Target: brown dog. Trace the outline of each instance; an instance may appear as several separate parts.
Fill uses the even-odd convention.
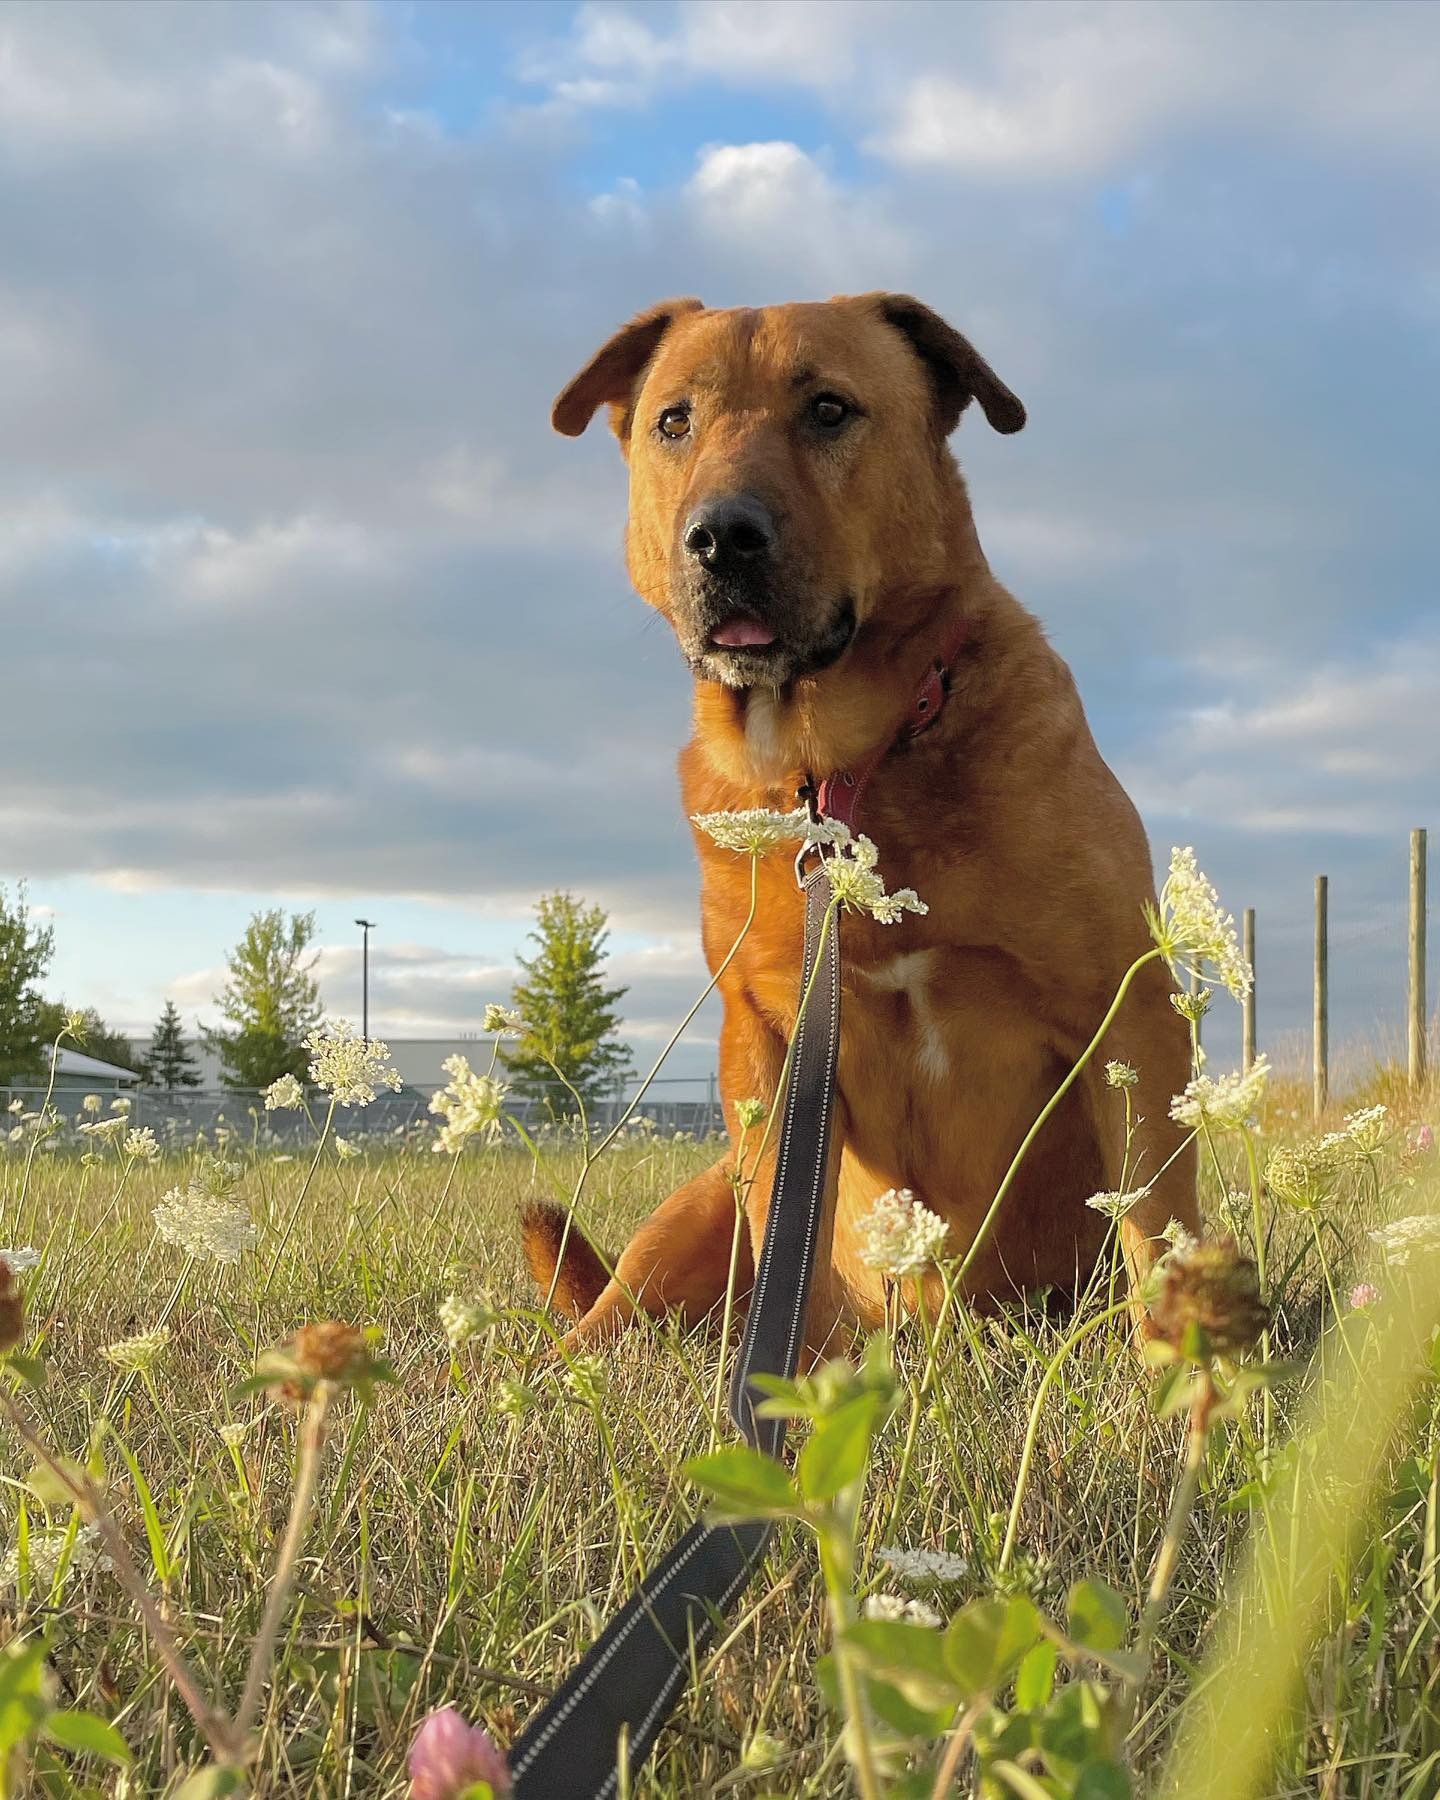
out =
[[[949,1223],[949,1252],[968,1248],[1024,1135],[1101,1022],[1127,966],[1149,945],[1141,908],[1153,895],[1149,847],[1136,812],[1096,749],[1070,674],[1031,616],[990,573],[947,439],[972,398],[996,431],[1019,431],[1025,410],[966,339],[913,298],[876,294],[755,310],[708,310],[692,299],[660,304],[619,331],[558,397],[552,419],[560,433],[578,435],[603,403],[630,467],[629,570],[640,595],[668,619],[695,676],[695,734],[679,760],[686,812],[793,807],[804,781],[854,767],[896,739],[928,669],[958,643],[935,725],[878,763],[858,826],[877,843],[886,884],[915,888],[930,910],[892,925],[845,918],[843,1026],[832,1173],[806,1337],[813,1352],[841,1322],[875,1323],[883,1316],[884,1280],[860,1261],[856,1221],[884,1189],[907,1188]],[[1103,1078],[1107,1057],[1139,1071],[1128,1187],[1155,1183],[1122,1227],[1132,1292],[1171,1217],[1196,1230],[1193,1158],[1167,1111],[1189,1074],[1188,1037],[1164,965],[1150,963],[1135,982],[1101,1049],[1036,1140],[966,1286],[982,1303],[1043,1286],[1073,1292],[1091,1268],[1107,1225],[1085,1199],[1121,1185],[1125,1107]],[[599,1256],[572,1230],[559,1268],[564,1215],[545,1207],[527,1215],[524,1238],[532,1274],[576,1322],[571,1343],[602,1339],[642,1310],[699,1319],[724,1296],[736,1219],[733,1151],[665,1200],[629,1242],[610,1280]],[[720,1082],[728,1120],[741,1097],[772,1099],[798,1008],[802,910],[790,847],[760,861],[758,918],[724,976]],[[750,901],[750,862],[698,835],[705,951],[713,971],[741,931]],[[748,1288],[764,1228],[773,1171],[768,1158],[748,1179],[740,1290]]]

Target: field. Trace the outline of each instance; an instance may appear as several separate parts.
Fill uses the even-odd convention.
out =
[[[94,1136],[85,1160],[68,1127],[35,1155],[22,1133],[0,1165],[8,1246],[34,1245],[42,1259],[26,1276],[25,1357],[46,1363],[44,1386],[11,1375],[1,1508],[10,1637],[47,1643],[46,1704],[108,1719],[129,1748],[129,1768],[31,1743],[11,1766],[12,1792],[168,1794],[206,1760],[205,1747],[128,1595],[83,1533],[55,1566],[71,1505],[15,1434],[16,1415],[45,1446],[90,1468],[202,1690],[235,1713],[294,1494],[302,1409],[259,1391],[235,1396],[263,1353],[310,1320],[373,1327],[395,1380],[336,1398],[318,1461],[314,1506],[256,1699],[256,1793],[395,1796],[405,1791],[405,1752],[423,1715],[451,1701],[505,1743],[700,1502],[681,1464],[711,1447],[719,1332],[634,1334],[621,1353],[571,1370],[549,1359],[517,1251],[516,1213],[532,1194],[566,1195],[580,1156],[560,1141],[539,1168],[519,1145],[473,1146],[455,1162],[419,1141],[340,1156],[330,1138],[316,1161],[238,1140],[223,1147],[257,1236],[233,1265],[191,1257],[158,1235],[152,1213],[168,1190],[184,1186],[216,1146],[165,1147],[154,1161],[126,1159],[118,1137]],[[913,1593],[944,1614],[1000,1586],[1063,1620],[1068,1588],[1082,1577],[1103,1579],[1138,1618],[1180,1473],[1185,1417],[1158,1418],[1123,1319],[1098,1323],[1059,1365],[1041,1408],[1014,1550],[998,1570],[1031,1404],[1063,1338],[1106,1309],[1102,1291],[1076,1319],[965,1320],[940,1342],[937,1375],[918,1407],[905,1488],[890,1514],[926,1343],[913,1327],[899,1341],[900,1405],[878,1437],[856,1530],[858,1594]],[[1237,1422],[1216,1425],[1125,1751],[1140,1793],[1158,1789],[1183,1698],[1242,1702],[1225,1667],[1199,1674],[1223,1613],[1232,1623],[1247,1539],[1303,1530],[1332,1473],[1283,1448],[1301,1411],[1331,1379],[1353,1397],[1382,1338],[1390,1285],[1365,1234],[1390,1216],[1421,1212],[1436,1158],[1416,1124],[1434,1116],[1436,1099],[1390,1083],[1374,1147],[1352,1146],[1323,1205],[1311,1211],[1264,1202],[1276,1356],[1311,1368],[1239,1403]],[[1319,1609],[1304,1687],[1271,1737],[1276,1766],[1262,1786],[1219,1791],[1418,1800],[1440,1791],[1440,1656],[1436,1656],[1436,1388],[1424,1384],[1370,1471],[1369,1508]],[[811,1532],[791,1522],[631,1793],[833,1796],[853,1791],[841,1731],[818,1695],[813,1666],[831,1639]],[[614,1246],[658,1198],[715,1154],[713,1145],[630,1136],[591,1170],[584,1214],[601,1241]],[[1242,1140],[1232,1135],[1206,1156],[1207,1213],[1247,1229],[1250,1203]],[[877,1554],[890,1544],[959,1553],[965,1572],[943,1586],[907,1587]],[[1299,1091],[1273,1085],[1256,1135],[1260,1156],[1312,1134]],[[1238,1620],[1243,1632],[1281,1631],[1293,1546],[1280,1541],[1266,1602]],[[171,1335],[143,1370],[106,1360],[106,1348],[163,1324]],[[439,1311],[449,1296],[486,1301],[453,1354]],[[902,1791],[931,1792],[939,1751],[918,1744],[892,1766],[926,1771]],[[1347,1294],[1364,1273],[1383,1289],[1379,1302],[1353,1309]]]

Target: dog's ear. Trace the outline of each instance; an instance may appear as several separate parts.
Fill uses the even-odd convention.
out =
[[[963,335],[955,330],[930,308],[908,295],[881,294],[871,296],[885,321],[902,332],[925,365],[935,391],[938,422],[944,436],[952,433],[969,401],[977,401],[993,430],[1007,434],[1019,431],[1026,422],[1025,407]]]
[[[661,302],[642,312],[612,336],[557,397],[552,410],[552,424],[559,433],[573,437],[583,433],[600,404],[610,405],[612,429],[623,440],[627,434],[631,404],[636,384],[674,320],[684,314],[704,309],[702,302],[692,297]]]

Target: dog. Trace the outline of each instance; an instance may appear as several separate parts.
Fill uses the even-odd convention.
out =
[[[843,1020],[827,1191],[805,1340],[812,1360],[840,1330],[873,1327],[885,1317],[886,1277],[863,1261],[863,1216],[885,1190],[906,1189],[947,1223],[946,1255],[968,1250],[1024,1137],[1097,1030],[1127,969],[1150,945],[1142,909],[1154,900],[1150,851],[1138,814],[1096,748],[1071,674],[1032,616],[990,572],[948,439],[972,401],[996,432],[1019,432],[1026,409],[969,341],[927,306],[904,294],[875,293],[817,303],[714,311],[693,298],[659,303],[616,332],[558,396],[551,420],[560,434],[579,436],[602,405],[629,466],[628,567],[637,592],[669,622],[694,678],[694,732],[678,764],[687,815],[751,808],[793,809],[807,784],[894,748],[876,764],[857,827],[875,842],[887,885],[913,887],[929,909],[890,925],[847,913],[843,927]],[[606,1341],[643,1313],[700,1321],[725,1297],[743,1194],[736,1292],[748,1291],[765,1230],[775,1150],[736,1174],[735,1102],[774,1098],[799,1005],[803,907],[790,844],[760,858],[756,919],[721,977],[720,1087],[732,1144],[718,1162],[665,1198],[612,1263],[554,1206],[531,1207],[521,1226],[530,1273],[571,1321],[569,1348]],[[1145,1329],[1140,1291],[1171,1219],[1198,1234],[1194,1156],[1168,1107],[1190,1076],[1189,1028],[1171,1005],[1174,981],[1158,959],[1141,969],[1098,1050],[1036,1137],[964,1284],[971,1303],[989,1309],[1036,1290],[1073,1298],[1091,1273],[1109,1225],[1086,1201],[1101,1190],[1145,1189],[1119,1227],[1137,1327]],[[704,950],[713,974],[741,934],[751,902],[751,862],[698,833]],[[902,731],[925,676],[946,658],[944,702],[923,734]],[[1129,1153],[1124,1097],[1106,1084],[1107,1061],[1133,1067]],[[941,1296],[934,1274],[905,1284],[909,1304]]]

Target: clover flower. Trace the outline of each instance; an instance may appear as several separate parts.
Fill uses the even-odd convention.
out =
[[[499,1135],[501,1108],[509,1088],[491,1077],[474,1072],[467,1059],[457,1054],[446,1059],[441,1067],[452,1079],[430,1099],[428,1111],[446,1121],[439,1129],[433,1149],[438,1153],[459,1154],[472,1136],[481,1135],[492,1140]]]
[[[169,1343],[171,1334],[168,1328],[161,1326],[102,1347],[101,1355],[120,1370],[132,1373],[142,1373],[150,1368]]]
[[[178,1187],[167,1192],[151,1214],[161,1239],[186,1251],[193,1258],[229,1264],[239,1263],[245,1252],[254,1247],[257,1237],[256,1227],[247,1209],[229,1198],[227,1171],[234,1165],[214,1164],[205,1173],[191,1179],[183,1192]]]
[[[1238,999],[1243,999],[1253,986],[1253,973],[1237,942],[1233,916],[1222,910],[1217,892],[1198,867],[1193,847],[1174,847],[1168,875],[1160,893],[1158,908],[1147,904],[1146,915],[1153,940],[1174,973],[1202,975],[1202,963],[1213,963],[1217,979]]]
[[[966,1557],[948,1551],[891,1546],[880,1546],[877,1554],[899,1579],[913,1583],[943,1585],[957,1582],[965,1578],[971,1569]]]
[[[1182,1094],[1171,1100],[1170,1115],[1175,1122],[1198,1130],[1203,1124],[1219,1130],[1241,1129],[1252,1119],[1262,1099],[1270,1073],[1268,1057],[1261,1054],[1246,1072],[1235,1072],[1215,1078],[1205,1075],[1194,1076]]]
[[[862,1605],[865,1619],[887,1622],[911,1623],[925,1627],[938,1628],[943,1622],[941,1615],[923,1601],[887,1593],[877,1593],[867,1597]]]
[[[488,1003],[485,1008],[481,1029],[488,1033],[502,1036],[523,1034],[525,1026],[520,1010],[495,1003]]]
[[[894,1279],[921,1275],[941,1254],[948,1234],[948,1224],[916,1199],[910,1189],[891,1189],[877,1197],[868,1210],[855,1223],[861,1240],[860,1259],[869,1267]]]
[[[1122,1219],[1151,1192],[1149,1184],[1137,1190],[1098,1192],[1087,1199],[1084,1205],[1117,1222]]]
[[[1360,1282],[1351,1289],[1348,1298],[1350,1307],[1354,1310],[1364,1311],[1380,1303],[1383,1297],[1380,1289],[1368,1282]]]
[[[310,1054],[309,1079],[344,1107],[366,1106],[372,1103],[380,1086],[398,1092],[404,1083],[389,1061],[389,1048],[383,1041],[358,1037],[350,1021],[339,1019],[316,1028],[303,1041]]]
[[[1433,1128],[1427,1123],[1420,1123],[1412,1128],[1407,1140],[1406,1149],[1412,1154],[1426,1154],[1433,1149],[1435,1141]]]
[[[470,1788],[481,1782],[487,1783],[498,1800],[512,1791],[506,1758],[483,1728],[469,1725],[455,1708],[447,1707],[431,1713],[422,1724],[409,1753],[410,1800],[459,1800]]]
[[[304,1104],[304,1089],[294,1073],[287,1073],[278,1078],[262,1091],[265,1111],[301,1109]]]
[[[1440,1215],[1413,1215],[1393,1221],[1382,1228],[1368,1233],[1370,1240],[1378,1246],[1389,1266],[1405,1266],[1413,1256],[1424,1257],[1440,1251]]]
[[[1179,1355],[1201,1362],[1213,1356],[1235,1356],[1254,1346],[1269,1324],[1269,1313],[1260,1296],[1258,1269],[1231,1238],[1190,1243],[1173,1251],[1159,1267],[1158,1288],[1150,1306],[1150,1316],[1159,1340]]]
[[[160,1154],[159,1146],[152,1129],[148,1127],[130,1128],[121,1147],[126,1158],[132,1161],[148,1163],[155,1160]]]
[[[54,1587],[70,1535],[67,1526],[30,1531],[26,1548],[30,1581],[37,1590],[48,1591]],[[82,1577],[97,1573],[112,1573],[115,1565],[104,1551],[99,1528],[93,1524],[82,1524],[76,1530],[70,1544],[66,1574]],[[0,1567],[0,1593],[18,1589],[20,1578],[20,1548],[18,1540],[9,1547]]]
[[[828,858],[825,865],[834,901],[841,907],[868,913],[882,924],[896,924],[906,911],[924,915],[929,910],[912,889],[905,888],[888,895],[877,869],[878,849],[870,839],[862,835],[849,842],[838,844],[832,857]]]

